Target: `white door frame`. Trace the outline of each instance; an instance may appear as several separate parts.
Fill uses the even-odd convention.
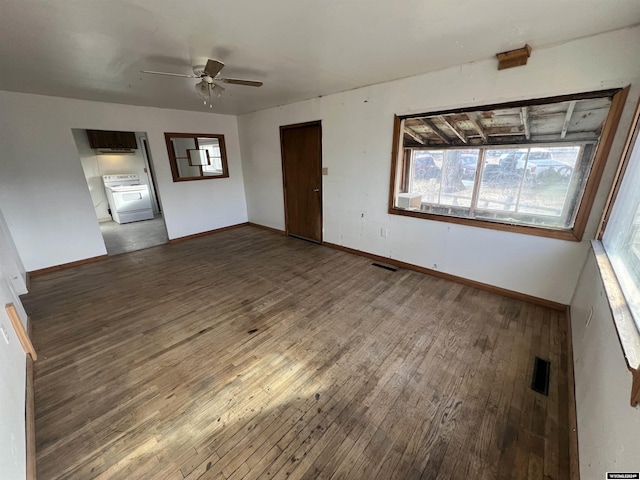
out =
[[[145,148],[143,140],[146,140],[148,146],[148,139],[146,134],[139,134],[138,139],[145,165],[145,172],[147,176],[150,197],[153,209],[153,213],[157,214],[161,213],[161,207],[157,202],[158,197],[156,193],[156,187],[153,180],[153,176],[151,174],[151,168],[147,150]]]

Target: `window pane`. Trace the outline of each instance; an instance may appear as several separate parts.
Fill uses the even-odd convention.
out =
[[[188,158],[187,149],[196,149],[196,144],[193,138],[187,138],[178,137],[170,139],[173,145],[176,158]]]
[[[517,211],[525,213],[558,217],[562,217],[573,173],[580,150],[579,146],[571,146],[542,149],[531,149],[525,170],[525,183],[522,190]]]
[[[176,158],[176,161],[178,172],[179,177],[185,178],[190,177],[196,177],[200,175],[200,167],[194,166],[189,165],[189,159],[185,157],[183,158]]]
[[[441,205],[461,206],[469,208],[471,204],[476,169],[478,164],[479,150],[448,150],[443,152],[443,169],[440,202]]]
[[[423,202],[434,203],[438,203],[441,181],[442,151],[427,151],[413,150],[411,160],[409,188],[409,192],[415,194],[421,194],[421,198]]]
[[[488,150],[484,163],[478,201],[478,209],[498,211],[515,211],[524,177],[524,168],[528,155],[528,149],[515,149],[513,150]]]
[[[487,149],[483,169],[482,181],[479,191],[476,218],[485,218],[524,224],[566,229],[573,226],[575,208],[582,191],[583,181],[590,168],[591,156],[584,156],[586,164],[581,162],[583,147],[576,145],[556,147],[538,147],[511,149]]]
[[[203,167],[203,175],[207,176],[210,175],[223,175],[221,154],[219,142],[218,138],[198,138],[198,143],[201,148],[209,151],[210,165]]]
[[[474,189],[476,171],[481,149],[457,150],[411,150],[407,156],[409,160],[407,191],[397,196],[395,206],[402,208],[419,209],[423,211],[468,216],[472,201]]]
[[[619,192],[603,237],[603,244],[610,260],[633,316],[640,329],[640,190],[637,186],[640,175],[640,135],[635,142]]]

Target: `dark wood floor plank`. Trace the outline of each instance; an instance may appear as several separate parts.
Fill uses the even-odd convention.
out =
[[[563,314],[411,271],[389,271],[372,267],[367,259],[251,227],[244,227],[175,244],[161,246],[35,277],[24,303],[33,323],[34,343],[40,354],[35,366],[37,468],[42,479],[308,479],[347,479],[568,478],[568,453],[566,320]],[[548,398],[528,388],[535,354],[551,361],[551,384]]]

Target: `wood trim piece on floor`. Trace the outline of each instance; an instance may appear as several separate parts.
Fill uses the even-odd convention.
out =
[[[570,480],[580,480],[579,465],[579,458],[577,424],[577,418],[575,394],[574,362],[573,355],[572,328],[570,306],[567,306],[566,310],[567,334],[566,346],[568,359],[567,364],[567,382],[568,398],[569,456]]]
[[[170,244],[176,243],[213,234],[228,230],[229,230],[249,225],[249,222],[245,222],[241,223],[228,226],[202,232],[185,236],[169,239],[168,242]]]
[[[281,235],[286,235],[286,231],[267,226],[258,224],[252,222],[248,222],[248,225],[258,228],[262,229]]]
[[[533,296],[510,290],[461,277],[393,259],[327,242],[324,242],[323,245],[339,250],[369,258],[384,263],[425,274],[442,278],[458,283],[470,286],[518,300],[519,300],[565,312],[567,305]]]
[[[33,277],[49,273],[60,270],[77,266],[98,261],[108,258],[107,254],[103,255],[92,257],[72,262],[57,265],[27,272],[28,277]]]
[[[29,334],[25,330],[19,315],[13,303],[9,303],[5,305],[5,310],[9,318],[15,332],[24,350],[33,360],[37,360],[37,354],[30,338]]]
[[[37,476],[36,469],[36,442],[35,419],[35,402],[34,375],[33,360],[30,355],[26,355],[26,393],[25,397],[26,445],[26,476],[27,480],[36,480]],[[31,320],[27,316],[27,331],[30,338],[32,336],[31,327]]]

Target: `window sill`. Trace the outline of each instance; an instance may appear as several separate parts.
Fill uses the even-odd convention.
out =
[[[636,407],[640,402],[640,335],[622,292],[608,257],[600,241],[593,239],[592,244],[597,265],[601,275],[618,336],[628,368],[632,375],[631,406]]]
[[[432,213],[426,213],[419,210],[413,210],[398,208],[394,206],[388,209],[389,214],[399,215],[458,224],[509,232],[557,239],[561,240],[577,242],[581,240],[582,236],[577,234],[575,230],[559,230],[535,226],[519,225],[481,219],[466,218],[436,214]]]

